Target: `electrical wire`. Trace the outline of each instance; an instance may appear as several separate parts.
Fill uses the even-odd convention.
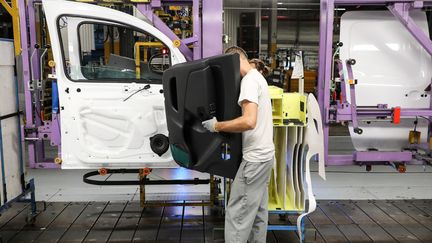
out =
[[[418,116],[429,121],[430,122],[432,122],[431,119],[428,118],[424,116]]]
[[[41,109],[38,110],[36,104],[34,106],[35,113],[36,113],[38,117],[41,121],[42,123],[44,121],[41,116]]]
[[[144,86],[144,87],[137,90],[131,94],[126,98],[123,100],[123,102],[127,101],[129,99],[133,96],[142,91],[145,90],[149,89],[151,86],[148,84]]]

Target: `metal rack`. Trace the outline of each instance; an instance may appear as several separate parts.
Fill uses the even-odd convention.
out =
[[[293,225],[285,224],[287,225],[281,224],[279,225],[268,225],[268,231],[298,231],[297,225]],[[297,216],[303,213],[304,211],[281,210],[269,210],[269,214],[275,214],[279,215],[280,218],[286,218],[287,215],[297,215]],[[300,242],[304,242],[305,228],[305,224],[304,219],[303,217],[300,224],[301,226],[300,232],[302,233],[299,236],[299,240]]]
[[[1,200],[0,213],[9,208],[16,202],[25,202],[30,203],[30,213],[25,220],[29,223],[33,223],[38,214],[36,205],[35,194],[35,188],[34,179],[30,179],[27,183],[25,177],[23,156],[23,152],[21,136],[21,115],[23,113],[19,110],[18,89],[18,82],[15,77],[12,81],[15,86],[8,86],[14,89],[15,103],[14,112],[0,116],[0,156],[1,168],[0,166],[2,181],[2,195],[0,195]],[[16,124],[17,130],[13,133],[16,133],[16,137],[12,135],[12,146],[17,145],[16,158],[8,158],[11,156],[5,156],[5,153],[14,153],[14,149],[9,146],[5,148],[3,126],[2,122],[3,122],[9,119],[16,119]],[[2,91],[5,92],[9,92],[7,88]]]
[[[432,104],[430,109],[413,109],[378,107],[366,111],[352,103],[347,107],[342,107],[330,104],[330,89],[333,60],[333,28],[335,7],[352,6],[382,6],[387,8],[411,34],[426,51],[432,55],[432,42],[428,36],[422,31],[409,15],[410,9],[420,9],[424,7],[432,6],[432,1],[428,0],[421,1],[383,0],[321,0],[320,9],[320,37],[319,60],[318,93],[318,100],[323,117],[325,148],[325,157],[326,165],[349,165],[358,164],[365,161],[381,162],[383,164],[390,162],[403,163],[414,163],[411,160],[414,154],[410,151],[394,151],[390,152],[372,151],[356,151],[349,155],[345,155],[335,154],[329,155],[329,130],[331,117],[329,113],[330,109],[336,112],[336,122],[344,121],[353,122],[359,117],[366,116],[378,116],[391,117],[397,120],[401,117],[418,116],[432,116]],[[428,139],[432,133],[429,129]],[[338,114],[340,119],[338,120]]]

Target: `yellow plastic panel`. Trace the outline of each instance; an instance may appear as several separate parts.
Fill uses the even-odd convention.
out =
[[[307,98],[304,94],[296,93],[284,93],[283,96],[283,120],[284,118],[283,124],[286,126],[305,126],[306,122],[306,106]]]

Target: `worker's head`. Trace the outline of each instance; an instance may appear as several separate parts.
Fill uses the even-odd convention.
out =
[[[257,69],[264,77],[268,75],[268,71],[263,61],[259,59],[255,58],[250,60],[249,61],[249,62],[252,67],[253,68]]]
[[[245,51],[241,48],[237,46],[234,46],[227,48],[225,51],[226,54],[235,53],[239,54],[240,58],[240,73],[242,77],[246,75],[249,70],[253,68],[251,66],[249,63],[247,55]]]

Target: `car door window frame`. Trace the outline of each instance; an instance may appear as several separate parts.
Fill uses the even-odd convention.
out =
[[[90,79],[76,80],[72,79],[67,71],[66,61],[65,56],[65,50],[61,31],[59,22],[61,18],[66,17],[88,19],[81,22],[77,25],[76,33],[78,37],[78,43],[80,55],[79,54],[80,62],[80,68],[82,63],[81,48],[81,43],[80,34],[79,28],[84,24],[104,24],[108,26],[113,26],[117,27],[126,28],[143,34],[152,36],[164,45],[169,51],[168,58],[169,56],[169,65],[172,66],[172,50],[167,44],[160,40],[152,34],[148,32],[134,26],[130,25],[117,21],[108,19],[91,17],[87,17],[84,15],[64,14],[57,17],[56,23],[57,35],[58,35],[61,52],[63,65],[63,71],[68,80],[73,82],[96,83],[129,83],[152,84],[162,84],[162,80],[158,81],[151,80],[147,79],[130,79],[126,78],[108,79]],[[106,23],[100,22],[95,22],[98,21],[103,21]]]

